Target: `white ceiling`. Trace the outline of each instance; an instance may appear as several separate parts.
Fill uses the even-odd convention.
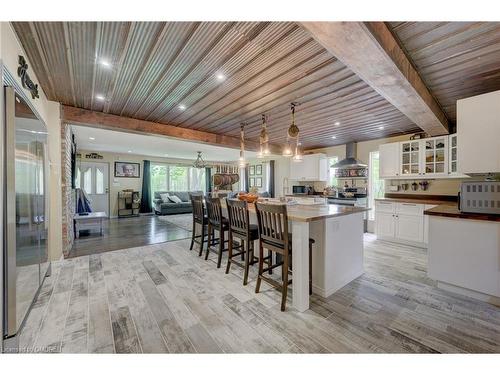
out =
[[[72,125],[78,148],[91,151],[95,151],[117,153],[127,153],[148,156],[174,158],[194,160],[197,155],[197,151],[202,151],[202,157],[207,161],[237,161],[239,157],[239,150],[185,141],[180,139],[170,138],[153,135],[146,135],[121,132],[104,129]],[[256,153],[246,151],[246,157],[251,158],[256,156]],[[91,137],[96,139],[91,141]]]

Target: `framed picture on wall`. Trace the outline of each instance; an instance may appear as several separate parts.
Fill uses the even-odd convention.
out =
[[[256,177],[255,180],[255,186],[261,188],[262,186],[262,177]]]
[[[255,186],[255,179],[256,178],[252,177],[250,178],[249,179],[249,186],[250,188]]]
[[[255,174],[258,175],[262,175],[262,164],[259,164],[255,166]]]
[[[249,166],[249,175],[255,175],[255,167],[256,166],[253,165]]]
[[[114,167],[114,176],[116,177],[135,178],[140,178],[140,164],[138,163],[126,162],[120,162],[116,161]]]

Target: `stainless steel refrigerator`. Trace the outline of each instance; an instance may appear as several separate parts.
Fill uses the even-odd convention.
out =
[[[4,128],[4,174],[5,178],[4,201],[5,212],[3,253],[4,275],[3,302],[3,329],[4,351],[16,351],[20,332],[43,282],[43,279],[50,273],[50,265],[48,253],[48,222],[47,218],[48,200],[47,180],[48,176],[47,133],[46,126],[23,98],[13,87],[4,87],[4,111],[5,115]]]

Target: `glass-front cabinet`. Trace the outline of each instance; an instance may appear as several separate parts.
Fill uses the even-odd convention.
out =
[[[421,154],[421,140],[413,140],[411,141],[400,142],[400,175],[405,176],[418,176],[421,172],[420,164]]]
[[[448,144],[449,152],[449,174],[459,174],[458,170],[457,153],[457,134],[453,134],[449,136],[449,146]]]
[[[423,175],[430,176],[436,176],[443,175],[447,174],[448,170],[447,164],[448,160],[447,150],[448,136],[443,136],[441,137],[436,137],[423,140],[424,145],[425,149],[425,153],[423,163]]]
[[[423,176],[436,177],[448,174],[448,136],[437,137],[400,142],[400,176]]]

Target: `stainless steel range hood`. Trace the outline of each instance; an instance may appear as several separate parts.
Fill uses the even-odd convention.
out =
[[[357,142],[351,142],[346,144],[346,158],[341,160],[335,164],[331,166],[332,168],[343,169],[366,168],[368,166],[360,161],[361,160],[356,159],[357,149]]]

